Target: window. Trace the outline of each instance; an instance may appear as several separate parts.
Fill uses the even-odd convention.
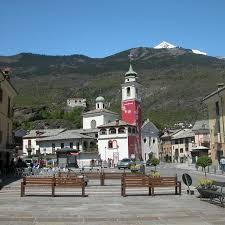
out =
[[[127,97],[130,97],[131,94],[130,87],[127,87]]]
[[[155,139],[153,139],[153,145],[155,143]]]
[[[76,145],[76,149],[79,150],[79,142],[77,142]]]
[[[120,127],[118,130],[118,132],[119,134],[124,133],[125,133],[125,128],[124,127]]]
[[[115,140],[113,140],[113,148],[118,148],[117,141]]]
[[[178,139],[175,139],[175,144],[178,144]]]
[[[106,135],[107,134],[106,129],[100,129],[100,134],[102,135]]]
[[[31,148],[31,140],[28,140],[28,148]]]
[[[84,141],[83,144],[83,148],[86,149],[87,149],[88,145],[87,141]]]
[[[116,134],[116,129],[114,128],[110,128],[109,130],[109,134]]]
[[[98,138],[98,134],[95,134],[95,138]]]
[[[99,104],[98,102],[97,107],[99,110]]]
[[[91,122],[91,127],[92,129],[96,128],[96,122],[97,121],[93,120]]]
[[[145,142],[144,143],[146,143],[146,142],[147,141],[145,137],[143,141]]]
[[[73,142],[70,142],[70,148],[73,148]]]
[[[61,149],[64,148],[64,143],[61,143]]]
[[[55,143],[52,143],[52,152],[54,155],[55,151]]]
[[[188,147],[187,148],[186,146],[185,151],[188,151]]]
[[[108,146],[109,150],[111,148],[113,148],[113,143],[110,139],[108,142]]]
[[[183,139],[180,139],[180,144],[183,144]]]
[[[136,133],[136,129],[134,128],[132,128],[132,133],[135,134]]]
[[[132,130],[129,126],[128,131],[129,134],[130,132],[131,134]]]
[[[183,153],[183,148],[181,148],[180,151],[180,153]]]
[[[0,102],[4,101],[3,100],[3,91],[0,87]]]
[[[219,110],[220,112],[219,106],[219,102],[218,101],[214,104],[216,104],[216,115],[219,116],[220,114]]]

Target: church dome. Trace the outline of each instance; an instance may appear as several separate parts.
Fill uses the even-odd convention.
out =
[[[96,98],[96,102],[104,102],[105,101],[104,97],[100,96]]]

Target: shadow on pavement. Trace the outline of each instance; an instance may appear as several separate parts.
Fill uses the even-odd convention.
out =
[[[21,177],[12,176],[10,177],[0,177],[0,190],[5,186],[16,181],[21,179]]]

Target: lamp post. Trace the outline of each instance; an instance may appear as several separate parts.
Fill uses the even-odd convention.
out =
[[[106,161],[106,146],[105,148],[105,163]]]
[[[42,149],[44,150],[44,155],[45,165],[47,168],[47,164],[46,153],[46,148]]]

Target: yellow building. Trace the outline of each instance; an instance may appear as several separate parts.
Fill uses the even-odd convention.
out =
[[[210,140],[210,148],[209,155],[211,155],[212,160],[214,164],[217,164],[222,156],[225,156],[225,88],[224,84],[219,84],[217,90],[206,96],[203,100],[203,102],[207,105],[208,111],[209,120]]]
[[[11,160],[13,151],[12,146],[13,141],[12,134],[12,102],[13,98],[18,94],[10,82],[10,78],[9,77],[10,73],[10,69],[0,69],[0,168],[3,168],[9,166],[10,160]]]

